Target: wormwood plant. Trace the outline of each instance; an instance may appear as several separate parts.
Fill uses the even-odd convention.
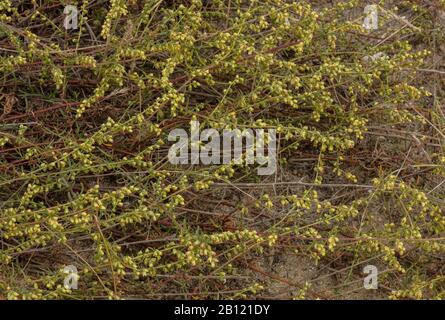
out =
[[[0,4],[0,61],[3,113],[0,124],[0,295],[9,299],[163,298],[168,297],[240,299],[270,294],[268,273],[257,262],[274,252],[291,248],[296,257],[309,257],[314,265],[325,266],[340,284],[357,283],[361,291],[362,267],[374,263],[383,272],[379,281],[384,295],[391,298],[442,298],[444,294],[443,263],[445,222],[443,185],[430,186],[445,173],[444,133],[437,92],[431,91],[431,81],[422,81],[434,46],[444,40],[437,28],[428,25],[442,2],[429,6],[416,1],[380,1],[380,29],[372,32],[362,27],[364,1],[334,1],[334,5],[315,1],[252,0],[212,1],[115,0],[105,1],[20,1],[18,5],[2,0]],[[269,178],[256,176],[257,169],[252,165],[175,166],[168,163],[168,133],[175,128],[187,128],[192,120],[199,120],[202,127],[219,129],[250,128],[277,129],[279,141],[280,172]],[[314,290],[315,281],[288,285],[295,298],[340,298],[342,285]],[[72,3],[79,8],[79,30],[63,29],[63,7]],[[70,290],[63,287],[64,266],[75,265],[79,272],[79,290]],[[407,146],[389,133],[405,132],[412,143]],[[417,160],[411,161],[413,149],[421,150]],[[384,154],[382,145],[392,147]],[[295,166],[297,174],[288,178]]]

